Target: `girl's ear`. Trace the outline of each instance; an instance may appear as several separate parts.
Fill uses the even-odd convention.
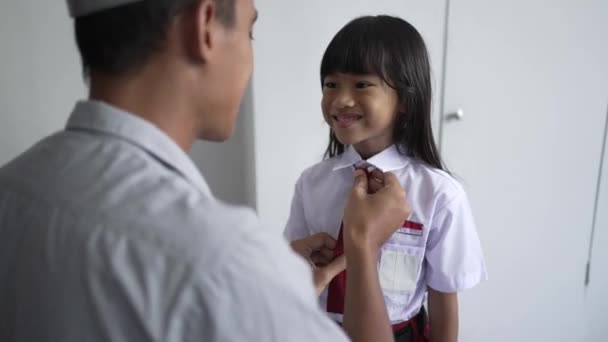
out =
[[[410,120],[410,114],[407,109],[408,107],[405,100],[402,103],[398,105],[397,110],[396,124],[405,127]]]
[[[398,105],[397,112],[401,115],[407,116],[408,111],[407,110],[407,106],[406,101],[402,101],[401,104]]]

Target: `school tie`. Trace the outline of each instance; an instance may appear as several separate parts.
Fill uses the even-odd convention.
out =
[[[343,314],[344,312],[344,303],[346,284],[346,271],[343,271],[333,278],[330,283],[328,289],[327,312]],[[336,244],[334,251],[334,256],[337,257],[344,253],[343,238],[343,222],[340,227],[338,238]]]
[[[346,269],[332,279],[328,287],[327,312],[342,314],[344,313],[344,304],[346,285]],[[340,228],[334,251],[334,257],[336,258],[343,254],[344,254],[343,233],[344,224],[342,221]],[[369,164],[354,165],[354,169],[363,169],[369,175],[368,168]]]

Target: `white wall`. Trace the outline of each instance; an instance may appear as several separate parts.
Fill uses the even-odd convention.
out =
[[[69,17],[65,1],[9,0],[1,0],[0,5],[0,123],[0,165],[4,164],[46,135],[63,128],[76,100],[85,97],[88,89],[82,79],[79,55],[74,40],[72,21]],[[211,188],[218,197],[232,203],[255,205],[254,170],[253,166],[252,109],[250,92],[243,101],[243,109],[235,137],[225,144],[217,144],[202,142],[196,144],[192,152],[193,158],[206,177]]]
[[[243,99],[235,133],[231,139],[222,143],[217,143],[202,141],[197,142],[190,154],[196,164],[204,175],[214,194],[221,199],[234,204],[245,205],[252,208],[256,208],[255,190],[254,142],[253,135],[253,108],[251,87],[249,87]]]
[[[257,0],[256,5],[261,15],[255,29],[255,69],[253,81],[254,88],[257,202],[260,217],[268,228],[278,233],[282,231],[289,213],[290,202],[296,180],[304,169],[321,160],[328,140],[328,128],[323,120],[320,108],[321,90],[319,68],[323,52],[335,33],[350,20],[358,16],[370,14],[392,14],[405,18],[420,30],[429,48],[435,81],[435,89],[439,90],[443,44],[445,0],[410,1],[398,0],[331,0],[288,1],[278,0]]]
[[[604,144],[602,172],[598,189],[597,210],[595,225],[595,231],[591,257],[590,282],[585,296],[587,312],[585,317],[587,326],[585,331],[587,332],[586,341],[605,341],[608,337],[608,327],[607,323],[608,307],[608,216],[608,145],[608,140]],[[608,134],[608,109],[607,107],[606,120],[606,134]],[[607,135],[604,139],[608,139]]]
[[[583,339],[591,308],[586,305],[600,299],[584,301],[584,281],[604,125],[608,95],[608,47],[605,43],[608,30],[608,2],[601,0],[523,0],[513,1],[451,0],[450,34],[445,97],[446,109],[464,107],[465,119],[444,125],[442,154],[464,182],[473,208],[486,259],[490,280],[477,288],[460,296],[461,336],[464,341],[608,341]],[[594,273],[602,273],[608,266],[594,263]],[[606,322],[606,312],[597,318]]]
[[[72,25],[64,2],[25,0],[3,0],[0,4],[0,111],[0,165],[13,158],[41,138],[63,127],[76,99],[85,95],[85,86],[82,80],[79,59],[73,39]]]
[[[327,128],[322,119],[319,105],[321,96],[318,69],[323,51],[331,38],[347,21],[358,15],[386,13],[399,15],[409,20],[420,29],[430,49],[437,91],[441,72],[445,0],[410,1],[396,0],[368,0],[364,1],[338,0],[285,1],[281,0],[257,0],[256,4],[260,12],[260,20],[255,30],[256,63],[252,89],[245,97],[235,137],[225,144],[198,143],[192,151],[193,158],[208,180],[213,191],[224,200],[258,207],[261,217],[269,229],[280,233],[289,212],[289,204],[296,179],[304,168],[320,160],[327,141]],[[14,157],[42,137],[63,127],[75,100],[86,95],[86,88],[81,78],[79,58],[73,40],[72,26],[64,3],[32,0],[2,0],[0,6],[0,165]],[[608,236],[608,149],[604,154],[604,166],[600,191],[590,286],[587,291],[588,341],[602,341],[608,334],[605,317],[608,313]]]

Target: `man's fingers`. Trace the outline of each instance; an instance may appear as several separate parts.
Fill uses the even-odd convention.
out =
[[[320,252],[322,251],[316,251],[318,252],[314,252],[310,257],[310,260],[316,265],[323,265],[328,264],[334,259],[333,254],[333,250],[331,255],[325,255],[327,254]]]
[[[330,263],[328,265],[324,267],[324,270],[329,280],[333,279],[334,277],[346,269],[346,255],[344,254],[336,258]]]
[[[405,196],[405,192],[396,176],[392,173],[391,172],[387,172],[385,173],[384,174],[384,186],[377,192],[394,192],[398,191]]]
[[[311,235],[308,239],[307,237],[309,247],[313,251],[317,251],[323,249],[335,249],[336,242],[334,238],[328,234],[324,232]]]
[[[375,180],[378,182],[383,183],[384,181],[384,179],[385,173],[383,172],[379,169],[374,169],[368,173],[370,179]]]
[[[385,186],[397,186],[401,187],[400,183],[397,177],[391,172],[386,172],[384,173],[383,174],[383,179]]]
[[[329,284],[333,278],[346,269],[346,258],[344,254],[335,259],[330,263],[323,267],[317,268],[313,268],[314,283],[317,295],[320,295],[323,291]]]
[[[353,191],[359,195],[363,195],[367,193],[368,187],[368,180],[365,171],[359,169],[354,171],[354,178]]]
[[[383,187],[384,187],[384,174],[381,170],[377,169],[375,169],[368,173],[368,192],[372,194],[377,192],[378,191]]]
[[[406,197],[406,193],[396,176],[390,172],[386,172],[384,178],[384,187],[377,192],[382,196],[387,196],[393,199],[393,205],[397,205],[400,210],[402,211],[403,219],[408,219],[411,213],[411,210],[407,202]]]
[[[313,264],[317,265],[326,263],[326,262],[325,258],[321,255],[317,253],[313,253],[310,257],[310,262],[311,260]]]
[[[333,260],[335,256],[335,251],[332,249],[326,248],[323,248],[317,252],[321,254],[322,254],[324,258],[328,259],[327,260],[327,262],[329,262]]]

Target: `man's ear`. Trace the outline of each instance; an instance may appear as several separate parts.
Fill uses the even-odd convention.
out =
[[[192,24],[190,28],[189,41],[187,42],[190,47],[189,51],[194,59],[206,63],[213,56],[217,42],[218,34],[215,2],[211,0],[203,0],[194,8],[191,14],[191,20]]]

